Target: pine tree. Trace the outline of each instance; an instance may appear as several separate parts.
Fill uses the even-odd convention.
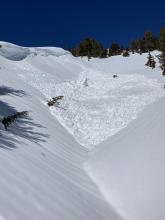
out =
[[[139,45],[138,40],[132,40],[131,43],[131,45],[130,45],[132,53],[138,52],[139,48]]]
[[[79,56],[79,49],[80,48],[77,47],[73,48],[69,49],[69,50],[72,54],[72,55],[76,57]]]
[[[123,57],[127,57],[130,56],[128,47],[123,53]]]
[[[141,56],[142,54],[143,53],[147,52],[149,50],[146,51],[144,41],[145,40],[141,39],[138,41],[139,45],[139,52]]]
[[[121,49],[119,45],[115,43],[112,43],[111,47],[109,49],[109,56],[111,56],[120,55],[121,53]]]
[[[79,56],[87,56],[89,61],[90,57],[91,59],[92,53],[92,44],[90,38],[86,38],[82,41],[81,41],[78,47],[79,49]]]
[[[92,49],[92,57],[101,57],[102,51],[103,51],[103,47],[102,47],[101,43],[97,42],[95,39],[91,39]]]
[[[94,39],[88,38],[86,38],[82,40],[79,44],[79,45],[74,48],[73,48],[70,50],[73,55],[76,56],[81,56],[81,57],[85,56],[89,57],[88,58],[89,61],[91,57],[101,57],[103,53],[104,49],[101,44]],[[104,53],[105,55],[105,52]]]
[[[159,38],[159,47],[160,51],[165,52],[165,28],[161,28]]]
[[[149,51],[148,58],[147,56],[148,60],[147,63],[144,65],[151,67],[153,69],[154,69],[156,65],[156,61],[155,61],[153,56],[152,56],[150,52]]]
[[[101,53],[100,59],[101,58],[107,58],[108,54],[108,53],[107,49],[103,49]]]
[[[160,64],[160,68],[163,70],[162,74],[165,75],[165,28],[161,28],[159,38],[159,47],[160,51],[162,51],[161,55],[159,57],[159,61],[161,65]]]
[[[160,56],[159,57],[159,61],[161,65],[160,68],[163,70],[162,75],[165,75],[165,52],[162,52]]]
[[[143,42],[144,48],[144,52],[150,51],[154,51],[152,50],[156,49],[155,40],[152,33],[153,32],[147,31],[144,33]]]

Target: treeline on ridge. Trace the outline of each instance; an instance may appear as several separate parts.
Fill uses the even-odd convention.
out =
[[[102,44],[95,39],[90,38],[86,38],[81,41],[78,45],[70,49],[69,49],[72,54],[77,57],[80,57],[87,56],[89,60],[91,57],[95,57],[104,58],[117,55],[129,56],[129,52],[143,54],[141,53],[149,52],[155,50],[164,51],[165,53],[165,27],[161,28],[159,36],[154,36],[151,31],[146,31],[143,36],[143,37],[139,39],[135,39],[130,42],[130,46],[126,48],[116,43],[112,43],[110,47],[108,48],[104,48]]]

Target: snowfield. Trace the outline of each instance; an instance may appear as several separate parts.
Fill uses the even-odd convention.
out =
[[[153,70],[145,66],[147,54],[140,55],[136,54],[127,58],[120,56],[103,59],[92,59],[88,62],[87,58],[75,58],[69,52],[59,48],[48,47],[38,48],[27,48],[4,42],[0,42],[0,96],[0,117],[11,115],[18,111],[29,111],[29,116],[18,120],[6,132],[1,122],[0,127],[0,219],[7,220],[27,220],[31,219],[40,220],[153,220],[164,220],[165,216],[164,207],[165,193],[164,189],[165,181],[164,173],[165,161],[164,138],[165,115],[164,111],[165,105],[165,94],[164,85],[165,81],[161,73],[158,62],[157,67]],[[56,96],[64,96],[58,106],[48,107],[46,101]],[[156,55],[160,52],[155,51],[152,55]],[[118,77],[114,78],[115,73]]]

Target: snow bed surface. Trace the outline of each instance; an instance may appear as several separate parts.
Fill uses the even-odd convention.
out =
[[[165,179],[163,173],[165,165],[164,135],[165,117],[164,113],[165,101],[164,79],[158,66],[153,71],[145,66],[147,54],[139,55],[135,54],[127,58],[120,56],[104,59],[92,59],[89,63],[86,58],[74,58],[66,51],[60,48],[29,48],[21,47],[5,42],[0,42],[0,114],[1,118],[17,111],[29,110],[29,117],[19,120],[5,131],[1,123],[0,128],[0,219],[7,220],[27,220],[31,219],[40,220],[94,220],[156,220],[165,220],[164,205],[165,196],[164,189]],[[59,108],[55,107],[48,108],[46,101],[57,95],[65,96],[60,102]],[[113,78],[113,74],[117,74],[118,78]],[[153,52],[153,56],[159,53]]]

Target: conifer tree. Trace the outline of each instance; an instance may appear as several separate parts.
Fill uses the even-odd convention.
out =
[[[131,45],[131,49],[132,53],[138,52],[139,48],[139,45],[138,40],[132,40],[131,43],[130,47]]]
[[[165,52],[165,28],[161,28],[159,38],[159,47],[160,51]]]
[[[160,68],[163,70],[162,74],[165,75],[165,28],[161,28],[159,38],[159,47],[160,51],[162,51],[161,55],[159,57],[159,61],[161,65],[160,64]]]
[[[92,53],[92,44],[90,38],[86,38],[82,41],[81,41],[78,47],[79,47],[79,56],[87,56],[89,61],[90,57],[91,59]]]
[[[148,58],[147,56],[148,60],[147,63],[144,65],[151,67],[153,69],[154,69],[156,65],[156,61],[155,61],[153,56],[152,56],[150,52],[149,51]]]
[[[128,47],[123,53],[123,57],[127,57],[130,56]]]
[[[161,65],[160,64],[160,68],[161,68],[163,72],[162,71],[162,75],[165,75],[165,52],[164,53],[163,51],[159,57],[159,61]]]
[[[91,39],[92,51],[91,50],[92,54],[92,57],[101,57],[101,56],[103,49],[102,45],[94,39]]]
[[[109,56],[121,55],[119,54],[121,54],[121,50],[119,45],[115,43],[112,43],[111,47],[109,49]]]
[[[101,58],[107,58],[108,54],[108,53],[107,49],[103,49],[101,53],[100,59]]]
[[[156,49],[155,42],[155,40],[152,33],[153,32],[147,31],[144,33],[143,42],[144,48],[144,52],[150,51],[154,51],[152,50]]]
[[[103,53],[104,50],[101,44],[94,39],[88,38],[86,38],[82,40],[79,44],[79,45],[74,48],[73,48],[70,50],[73,55],[76,56],[82,56],[80,57],[86,56],[88,57],[88,61],[91,57],[101,57]]]
[[[145,40],[141,39],[139,41],[139,51],[140,55],[143,53],[147,52],[148,50],[145,49],[144,41]]]

